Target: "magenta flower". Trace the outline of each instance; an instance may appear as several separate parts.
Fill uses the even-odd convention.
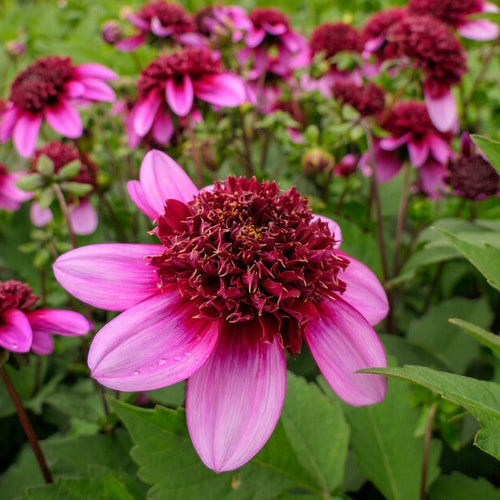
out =
[[[143,137],[151,130],[154,138],[160,145],[168,142],[174,131],[171,112],[180,117],[185,117],[189,114],[193,117],[195,98],[219,107],[233,107],[241,105],[246,99],[246,87],[241,78],[225,70],[222,64],[218,53],[200,48],[187,48],[167,55],[161,55],[143,70],[138,81],[139,99],[131,112],[129,120],[137,136]]]
[[[238,6],[228,6],[217,5],[207,7],[201,10],[196,14],[195,19],[197,30],[203,35],[212,39],[216,42],[228,39],[233,43],[238,43],[244,38],[245,34],[251,30],[253,25],[244,9]]]
[[[293,188],[281,194],[276,183],[230,177],[225,181],[199,191],[173,159],[158,151],[148,152],[140,168],[140,181],[129,181],[128,191],[139,208],[156,223],[155,233],[161,244],[101,244],[78,248],[59,257],[54,264],[55,278],[71,293],[93,306],[123,312],[101,329],[91,345],[88,361],[93,377],[106,386],[123,391],[142,391],[170,385],[187,378],[186,416],[191,439],[204,464],[218,472],[238,468],[252,458],[268,440],[279,418],[285,395],[286,371],[284,349],[296,355],[304,338],[322,373],[339,396],[353,405],[373,404],[385,398],[386,380],[373,375],[354,373],[362,367],[386,365],[384,351],[372,326],[387,314],[387,298],[377,278],[366,266],[337,249],[340,240],[336,223],[311,214],[306,200]]]
[[[466,57],[462,46],[444,23],[431,16],[405,16],[398,22],[394,24],[388,29],[387,36],[398,57],[404,60],[409,59],[410,65],[422,70],[425,101],[430,118],[437,129],[443,132],[452,130],[457,125],[457,109],[454,97],[450,90],[452,86],[458,84],[466,70]]]
[[[76,176],[66,180],[79,183],[88,184],[95,188],[96,184],[97,168],[95,164],[85,155],[81,155],[73,144],[52,141],[35,151],[34,155],[31,161],[33,171],[35,171],[40,157],[45,156],[51,160],[54,166],[54,173],[56,173],[66,165],[73,161],[80,161],[80,170]],[[85,235],[92,234],[96,229],[98,225],[98,219],[97,214],[89,199],[88,195],[79,198],[71,197],[67,200],[69,212],[69,222],[74,233],[80,235]],[[36,226],[44,226],[52,220],[53,216],[51,209],[41,207],[37,200],[31,204],[30,211],[31,222]]]
[[[24,174],[20,172],[9,173],[5,164],[0,163],[0,209],[10,211],[15,211],[19,209],[22,202],[26,201],[32,198],[32,194],[22,190],[16,186],[16,183]]]
[[[5,111],[1,114],[0,131],[0,141],[4,142],[12,137],[16,149],[24,158],[33,155],[43,118],[57,132],[65,137],[78,138],[83,134],[82,121],[74,105],[100,101],[112,102],[115,98],[114,91],[104,82],[116,78],[116,74],[107,68],[98,64],[91,63],[73,66],[70,58],[51,56],[40,58],[19,74],[12,83],[10,94]]]
[[[190,35],[194,35],[195,25],[192,16],[180,5],[159,0],[150,2],[143,6],[135,13],[127,11],[124,17],[139,31],[132,36],[121,39],[114,44],[117,49],[123,51],[130,51],[134,50],[145,43],[149,38],[153,41],[161,40],[170,38],[175,41],[183,43],[189,40]]]
[[[282,12],[275,8],[256,8],[251,11],[249,16],[252,26],[244,39],[246,47],[237,54],[240,63],[245,64],[248,60],[252,59],[252,68],[249,74],[249,80],[258,79],[263,73],[270,72],[279,76],[289,75],[294,69],[307,66],[310,62],[308,42],[301,34],[291,29],[288,18]]]
[[[50,354],[53,349],[53,340],[50,334],[56,334],[66,336],[78,336],[87,334],[93,327],[86,318],[76,312],[64,310],[33,309],[39,297],[33,295],[31,288],[27,285],[17,281],[11,280],[0,283],[0,347],[13,352],[22,353],[32,351],[36,354]]]
[[[457,30],[459,34],[466,38],[483,41],[492,40],[496,39],[499,33],[498,25],[487,19],[470,19],[471,15],[485,13],[494,13],[498,12],[498,7],[491,3],[481,0],[409,0],[408,5],[408,9],[410,14],[434,16]]]
[[[377,142],[376,154],[377,158],[376,171],[377,179],[382,182],[388,181],[398,173],[402,166],[403,162],[398,156],[396,152],[405,146],[411,165],[418,169],[422,190],[432,196],[437,196],[439,189],[444,188],[444,178],[446,174],[445,165],[453,155],[450,145],[451,133],[440,132],[432,123],[424,103],[419,101],[408,101],[396,104],[381,125],[386,130],[392,134],[388,137],[384,137]]]

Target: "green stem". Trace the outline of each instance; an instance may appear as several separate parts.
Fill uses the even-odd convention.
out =
[[[251,152],[250,140],[246,132],[246,129],[244,121],[244,117],[240,109],[238,109],[238,113],[242,135],[243,142],[245,153],[245,162],[244,166],[245,170],[245,174],[247,177],[251,177],[254,175],[254,171]]]
[[[410,165],[406,162],[403,168],[404,168],[404,175],[403,188],[401,196],[396,229],[394,253],[394,270],[398,269],[401,260],[399,255],[401,247],[401,243],[404,227],[408,202],[408,198],[410,187]]]
[[[421,479],[420,486],[420,493],[419,500],[425,500],[426,496],[427,473],[428,471],[429,459],[431,443],[433,424],[437,408],[437,403],[434,403],[431,407],[429,412],[425,434],[424,441],[424,447],[422,459]]]
[[[194,130],[195,122],[190,119],[188,123],[187,129],[194,163],[195,167],[195,171],[196,181],[197,187],[201,189],[203,186],[203,176],[202,167],[197,146],[196,136]]]
[[[2,379],[16,410],[18,417],[34,453],[45,481],[48,484],[53,483],[53,479],[42,450],[28,417],[23,407],[22,402],[18,395],[16,390],[7,372],[2,365],[0,368],[0,375]]]
[[[77,248],[77,243],[75,234],[71,226],[69,215],[69,210],[65,199],[61,189],[58,184],[54,184],[53,187],[55,193],[66,223],[70,242],[73,248]]]

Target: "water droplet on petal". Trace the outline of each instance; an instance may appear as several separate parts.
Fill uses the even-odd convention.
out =
[[[167,360],[163,358],[161,358],[158,363],[158,365],[162,366],[163,365],[167,363]]]
[[[18,348],[18,344],[16,343],[12,343],[11,346],[13,349],[17,349]]]
[[[174,359],[174,361],[178,361],[177,362],[182,360],[182,357],[180,356],[175,356]]]
[[[138,375],[141,373],[139,372],[141,371],[137,370],[133,372],[133,375]]]

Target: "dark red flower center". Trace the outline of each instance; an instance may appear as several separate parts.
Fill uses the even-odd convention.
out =
[[[365,40],[376,38],[383,35],[386,35],[388,28],[405,17],[406,13],[405,9],[401,8],[393,8],[387,9],[378,12],[369,18],[366,22],[363,28],[363,36]]]
[[[0,282],[0,314],[1,314],[8,310],[15,309],[21,310],[25,312],[31,310],[39,298],[32,293],[32,289],[26,284],[12,280]]]
[[[194,31],[194,22],[192,18],[181,5],[167,3],[163,1],[155,1],[149,3],[144,6],[137,12],[137,16],[146,21],[149,22],[154,18],[158,19],[163,27],[171,27],[173,30],[173,34],[179,34]]]
[[[482,0],[410,0],[408,3],[408,9],[411,14],[420,15],[431,15],[454,27],[458,27],[465,21],[467,16],[482,11]]]
[[[151,264],[155,266],[162,285],[176,284],[185,300],[196,301],[200,316],[235,323],[258,319],[262,325],[263,334],[270,340],[276,335],[281,335],[282,344],[293,353],[299,352],[301,342],[301,334],[306,322],[317,315],[315,305],[324,298],[345,291],[345,283],[338,278],[338,271],[348,266],[348,261],[334,251],[335,239],[324,222],[314,219],[306,201],[294,188],[282,193],[275,182],[259,182],[255,179],[228,177],[224,183],[217,183],[213,189],[200,192],[192,201],[185,203],[173,199],[166,200],[164,213],[158,219],[156,232],[164,247],[162,254],[151,257]]]
[[[179,79],[181,82],[184,75],[188,75],[194,80],[210,74],[222,73],[224,69],[218,54],[206,49],[198,48],[186,48],[181,51],[172,53],[167,55],[161,55],[144,69],[139,77],[138,86],[139,93],[142,97],[147,96],[150,92],[155,90],[162,92],[168,79]]]
[[[340,81],[335,83],[332,90],[335,98],[343,104],[348,104],[358,111],[363,116],[371,116],[376,114],[383,110],[385,106],[385,98],[384,91],[376,85],[370,82],[360,86],[352,82],[346,81]]]
[[[0,163],[0,177],[7,175],[8,171],[6,164]]]
[[[462,156],[449,162],[447,182],[452,188],[457,195],[472,200],[479,200],[497,194],[499,190],[499,175],[488,161],[479,155],[473,155],[471,156]]]
[[[11,86],[10,100],[18,107],[24,111],[35,113],[41,112],[44,108],[57,105],[60,101],[61,96],[65,94],[65,85],[71,79],[72,73],[72,66],[70,58],[66,58],[54,56],[41,58],[24,70],[16,77]]]
[[[388,29],[388,40],[396,45],[399,57],[409,57],[423,70],[427,78],[433,83],[447,87],[459,83],[463,75],[467,71],[465,54],[461,45],[444,23],[430,16],[408,16]]]
[[[289,30],[289,21],[287,17],[279,10],[275,8],[256,8],[251,11],[249,16],[250,20],[257,29],[265,29],[267,25],[274,26],[280,24],[285,25]]]
[[[36,170],[39,158],[43,155],[48,157],[53,162],[55,172],[57,172],[63,167],[74,160],[78,160],[81,164],[79,173],[71,179],[73,182],[86,183],[95,186],[96,182],[97,168],[95,164],[87,157],[80,154],[76,147],[71,144],[57,141],[53,141],[46,144],[42,147],[36,150],[31,161],[31,170]]]
[[[342,51],[361,52],[363,47],[361,36],[355,28],[347,24],[339,22],[333,23],[326,23],[317,27],[312,33],[310,43],[310,47],[313,54],[324,53],[325,57],[329,58]]]
[[[422,139],[428,134],[435,134],[448,138],[450,134],[439,132],[434,126],[430,118],[424,103],[419,101],[408,101],[406,102],[401,102],[394,106],[391,111],[382,123],[383,128],[391,133],[393,136],[400,137],[409,132],[413,133],[413,138],[418,139]]]

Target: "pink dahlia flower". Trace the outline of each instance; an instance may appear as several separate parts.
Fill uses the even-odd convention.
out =
[[[155,233],[160,244],[104,244],[81,247],[59,257],[54,264],[55,278],[72,294],[93,306],[123,312],[99,331],[90,348],[88,361],[93,377],[106,386],[123,391],[142,391],[170,385],[187,378],[186,417],[193,444],[204,464],[218,472],[239,468],[254,456],[268,440],[279,418],[285,396],[286,374],[285,349],[296,355],[304,338],[326,380],[340,397],[355,406],[381,402],[386,392],[386,379],[372,375],[355,373],[360,368],[386,365],[384,350],[372,326],[383,318],[389,310],[385,293],[377,278],[366,266],[337,249],[340,238],[334,221],[313,215],[295,188],[281,193],[276,183],[233,177],[199,191],[185,173],[172,159],[157,150],[148,152],[141,166],[139,181],[129,181],[128,191],[139,208],[156,223]]]
[[[0,163],[0,209],[10,211],[15,211],[19,209],[22,202],[26,201],[32,198],[32,194],[22,190],[16,186],[16,183],[24,174],[20,172],[9,173],[5,164]]]
[[[444,178],[446,174],[445,165],[453,155],[450,145],[451,133],[440,132],[432,123],[424,103],[419,101],[409,101],[396,104],[381,125],[392,135],[377,141],[377,158],[376,171],[377,179],[382,182],[389,180],[397,174],[401,168],[403,163],[396,153],[400,148],[405,147],[412,166],[418,169],[422,190],[432,196],[437,196],[439,190],[444,187]]]
[[[233,107],[241,105],[246,99],[246,88],[242,79],[226,70],[223,66],[218,53],[205,49],[192,47],[165,55],[161,55],[143,70],[138,81],[139,100],[132,110],[129,118],[136,135],[143,138],[151,129],[154,138],[160,145],[168,142],[174,131],[171,112],[180,117],[186,117],[189,113],[193,119],[197,119],[196,114],[193,118],[195,98],[219,107]]]
[[[233,43],[238,43],[244,38],[245,34],[251,30],[253,25],[244,9],[238,6],[221,6],[216,5],[207,7],[201,10],[196,14],[195,19],[198,32],[204,36],[209,38],[217,44],[225,40],[229,40]]]
[[[498,7],[491,3],[481,0],[409,0],[408,5],[408,10],[410,14],[434,16],[457,30],[459,34],[466,38],[482,41],[492,40],[496,39],[499,33],[498,25],[486,19],[471,19],[470,16],[483,13],[494,13],[498,12]]]
[[[31,288],[27,285],[17,281],[12,280],[0,282],[0,347],[13,352],[22,353],[32,351],[36,354],[50,354],[53,349],[53,340],[50,334],[56,334],[66,336],[78,336],[87,334],[93,327],[85,317],[76,312],[64,310],[33,309],[39,297],[33,295]]]
[[[82,121],[74,105],[100,101],[112,102],[115,98],[114,91],[104,82],[116,78],[116,74],[107,68],[98,64],[90,63],[73,66],[70,58],[51,56],[38,59],[16,77],[11,86],[10,94],[5,111],[1,114],[0,131],[0,141],[4,142],[12,137],[16,149],[22,157],[30,157],[34,152],[41,125],[44,118],[53,129],[64,137],[77,138],[83,134]]]
[[[250,80],[258,79],[263,73],[270,72],[276,75],[283,76],[289,75],[294,69],[307,66],[310,61],[308,42],[301,34],[292,30],[288,19],[282,12],[275,8],[256,8],[251,11],[249,16],[252,26],[244,39],[246,47],[237,54],[241,64],[245,64],[248,60],[252,60],[252,68],[249,75]]]
[[[424,96],[430,118],[437,129],[444,132],[451,130],[457,125],[457,109],[454,97],[450,90],[452,86],[458,84],[466,70],[466,57],[462,46],[445,24],[432,16],[407,16],[390,27],[387,36],[394,47],[398,57],[405,59],[409,58],[410,64],[423,70]]]
[[[136,12],[126,11],[125,18],[139,31],[131,37],[121,38],[114,45],[119,51],[130,51],[134,50],[148,41],[148,39],[153,42],[170,38],[180,43],[189,42],[195,30],[195,25],[193,17],[179,4],[172,3],[168,3],[162,0],[148,2]]]
[[[95,188],[96,183],[97,167],[86,155],[81,155],[73,144],[52,141],[35,151],[34,155],[31,161],[31,169],[35,172],[39,160],[41,156],[46,156],[51,160],[54,166],[54,172],[56,173],[66,165],[73,161],[80,161],[80,170],[76,176],[66,180],[79,183],[88,184]],[[69,222],[74,233],[80,235],[86,235],[91,234],[97,229],[98,223],[98,219],[97,214],[89,199],[88,195],[79,198],[71,197],[67,200],[69,211]],[[52,211],[48,208],[42,208],[38,202],[34,201],[31,205],[30,210],[31,221],[36,226],[44,226],[52,220],[53,216]]]

